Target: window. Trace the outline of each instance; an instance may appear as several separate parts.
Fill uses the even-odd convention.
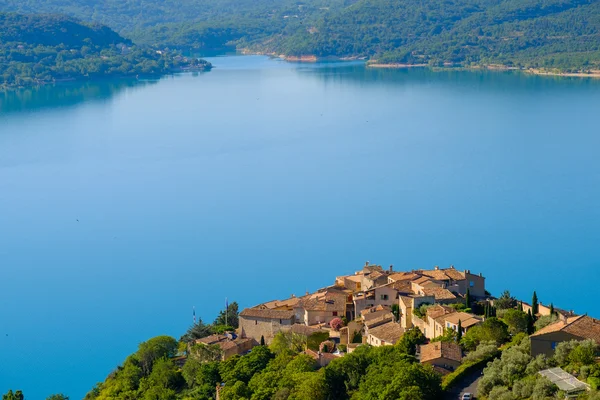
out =
[[[335,316],[339,315],[338,314],[338,312],[337,311],[333,311],[332,315]]]
[[[469,285],[470,287],[474,287],[474,281],[469,281]]]
[[[279,323],[282,324],[282,319],[279,319]]]
[[[552,350],[555,350],[557,345],[557,342],[552,342],[551,345]]]
[[[388,298],[389,298],[387,294],[383,294],[380,296],[381,300],[388,300]]]
[[[255,325],[259,324],[258,323],[257,319],[256,321],[255,319]]]

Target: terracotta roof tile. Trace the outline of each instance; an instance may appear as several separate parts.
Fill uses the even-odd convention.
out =
[[[420,346],[421,361],[422,363],[433,360],[439,358],[445,358],[456,361],[462,361],[462,351],[460,347],[457,343],[447,342],[434,342],[429,344],[423,345]]]
[[[431,288],[424,288],[423,291],[424,295],[429,296],[434,296],[436,300],[450,300],[455,299],[458,297],[455,295],[447,289],[439,287],[433,287]]]
[[[393,322],[389,322],[382,325],[369,329],[369,334],[375,337],[388,343],[394,344],[400,339],[404,332],[404,329],[397,323]]]
[[[592,339],[598,343],[600,343],[600,320],[595,319],[588,316],[578,316],[574,317],[570,317],[565,321],[558,321],[545,327],[531,335],[533,337],[555,332],[562,331],[583,339]]]
[[[337,291],[329,290],[328,291],[314,294],[304,298],[295,306],[306,310],[317,311],[345,311],[347,297],[345,293]]]
[[[462,312],[452,313],[438,318],[436,321],[440,322],[441,319],[442,323],[447,322],[457,325],[459,320],[461,321],[461,326],[465,329],[478,324],[482,322],[481,318],[473,314]]]
[[[454,308],[441,305],[437,304],[432,306],[427,309],[427,316],[433,318],[431,319],[436,319],[436,318],[449,314],[457,312]]]
[[[271,319],[292,319],[294,316],[294,310],[282,310],[262,309],[254,307],[256,308],[247,308],[243,310],[240,314],[240,316],[245,317],[255,317]]]

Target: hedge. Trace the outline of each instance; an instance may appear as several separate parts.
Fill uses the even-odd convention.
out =
[[[497,352],[477,361],[466,362],[462,364],[451,373],[447,375],[443,378],[441,386],[442,390],[446,391],[450,388],[460,380],[470,373],[475,369],[480,368],[485,365],[490,361],[497,357],[501,352],[499,351]]]

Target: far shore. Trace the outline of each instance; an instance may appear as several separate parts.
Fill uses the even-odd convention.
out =
[[[519,71],[530,74],[544,76],[572,77],[583,78],[600,78],[600,70],[595,70],[575,72],[563,72],[538,69],[525,69],[500,65],[490,65],[486,66],[464,67],[454,67],[450,66],[438,67],[432,67],[432,69],[445,70],[450,70],[454,69],[459,70],[479,70],[508,71]],[[413,68],[426,68],[431,67],[427,64],[414,64],[392,63],[381,63],[374,62],[370,63],[367,63],[367,67],[372,68],[406,69]]]

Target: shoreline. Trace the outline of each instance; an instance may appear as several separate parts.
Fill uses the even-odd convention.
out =
[[[427,64],[414,64],[392,63],[378,63],[374,62],[365,64],[369,68],[395,69],[428,68],[432,70],[437,70],[444,71],[455,70],[474,71],[478,70],[501,71],[517,71],[532,75],[545,76],[584,78],[600,78],[600,70],[596,70],[573,72],[565,72],[551,71],[529,68],[529,69],[497,65],[493,65],[469,67],[431,67]]]

